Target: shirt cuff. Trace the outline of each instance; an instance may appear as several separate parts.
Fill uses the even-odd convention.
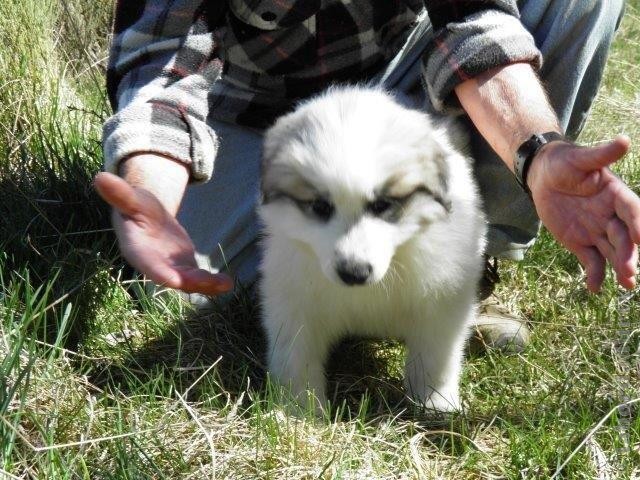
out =
[[[195,183],[204,183],[212,177],[215,157],[218,149],[218,140],[214,131],[204,122],[175,107],[155,102],[130,105],[108,119],[103,128],[103,148],[105,161],[104,166],[106,171],[117,174],[120,161],[138,153],[155,153],[172,158],[188,166],[190,170],[190,182]]]
[[[491,69],[514,63],[530,63],[536,71],[541,67],[542,57],[531,34],[527,31],[518,18],[507,13],[496,10],[489,10],[470,15],[464,22],[450,23],[436,34],[426,51],[422,64],[422,72],[427,92],[434,107],[439,111],[450,113],[463,113],[462,109],[453,89],[461,83]]]

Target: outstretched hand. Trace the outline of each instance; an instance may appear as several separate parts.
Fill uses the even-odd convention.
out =
[[[207,295],[216,295],[233,289],[233,281],[225,274],[213,274],[197,267],[194,246],[185,230],[152,193],[142,188],[134,187],[116,175],[104,172],[97,175],[94,182],[96,189],[102,198],[113,207],[112,221],[118,238],[122,254],[133,267],[157,284],[191,293],[199,293]]]
[[[546,227],[559,242],[575,255],[586,270],[588,290],[598,292],[604,282],[606,261],[610,263],[616,275],[618,283],[629,290],[636,285],[638,254],[637,246],[640,242],[640,200],[625,183],[607,168],[625,155],[629,147],[629,139],[622,135],[609,142],[595,147],[582,147],[564,142],[552,142],[543,147],[531,165],[527,179],[539,217]]]

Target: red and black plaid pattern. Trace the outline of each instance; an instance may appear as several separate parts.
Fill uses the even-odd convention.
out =
[[[498,10],[517,17],[518,15],[518,9],[515,2],[510,0],[494,0],[490,1],[484,0],[432,0],[427,2],[429,16],[435,31],[445,28],[450,23],[456,23],[461,22],[473,14],[484,11],[488,9]]]
[[[170,156],[191,166],[193,181],[206,180],[211,174],[218,140],[208,124],[213,118],[261,129],[291,107],[295,101],[319,91],[334,82],[356,82],[371,79],[400,50],[422,6],[421,0],[177,0],[118,1],[107,81],[109,97],[116,113],[104,126],[104,145],[106,168],[115,172],[119,160],[138,152],[155,152]],[[445,108],[454,86],[480,70],[515,61],[535,61],[538,55],[532,41],[518,20],[516,0],[425,0],[425,6],[435,25],[441,26],[433,43],[424,54],[426,86],[435,106]]]
[[[307,0],[303,1],[287,0],[270,1],[256,0],[229,0],[229,5],[235,16],[236,16],[244,22],[264,30],[274,30],[280,28],[288,28],[307,20],[321,9],[321,0]]]

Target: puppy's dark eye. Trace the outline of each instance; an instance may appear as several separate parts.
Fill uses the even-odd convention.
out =
[[[381,215],[390,210],[394,206],[393,202],[388,199],[380,198],[368,204],[367,208],[372,214],[377,215]]]
[[[314,200],[310,203],[310,207],[313,214],[323,221],[327,221],[332,215],[334,211],[334,207],[331,203],[324,199],[319,198]]]

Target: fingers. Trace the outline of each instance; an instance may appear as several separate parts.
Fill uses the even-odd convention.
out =
[[[638,259],[637,248],[630,236],[627,227],[623,221],[615,217],[607,223],[607,235],[608,241],[612,246],[614,250],[614,257],[610,259],[615,271],[620,275],[625,277],[634,276],[637,272],[637,261]]]
[[[605,258],[600,254],[596,248],[590,247],[581,247],[574,251],[576,256],[585,269],[587,277],[586,281],[588,290],[595,293],[599,292],[605,277]]]
[[[612,265],[615,272],[618,283],[624,287],[630,289],[635,287],[635,277],[637,273],[638,251],[637,247],[630,238],[628,229],[624,223],[618,218],[613,218],[607,225],[607,242],[613,251],[605,255]]]
[[[139,211],[140,207],[135,191],[125,180],[117,176],[107,172],[99,172],[94,179],[94,185],[98,193],[105,201],[125,215],[131,216]]]
[[[175,268],[168,264],[160,262],[147,268],[145,273],[147,277],[154,282],[165,287],[176,289],[189,293],[200,293],[208,296],[212,296],[231,291],[234,285],[232,279],[228,276],[224,274],[213,274],[208,271],[193,267]]]
[[[585,172],[596,170],[606,167],[614,163],[626,154],[630,145],[630,141],[628,137],[620,135],[611,141],[603,144],[590,147],[580,148],[574,151],[575,167]]]
[[[618,193],[614,206],[617,216],[625,223],[632,241],[636,244],[640,244],[640,198],[636,195],[628,188],[625,185]]]
[[[225,274],[214,274],[206,270],[198,268],[191,252],[189,260],[176,263],[153,251],[151,256],[144,255],[149,252],[130,252],[128,248],[123,248],[123,253],[133,268],[142,273],[150,280],[159,285],[170,288],[181,290],[187,293],[200,293],[205,295],[212,296],[231,291],[234,285],[233,280]]]
[[[590,291],[596,292],[600,289],[604,276],[605,259],[610,263],[616,275],[617,282],[625,288],[630,289],[634,288],[636,284],[635,276],[637,275],[638,249],[629,236],[629,232],[624,222],[617,218],[613,218],[606,224],[606,232],[594,240],[595,248],[586,247],[580,251],[580,255],[576,254],[587,271],[587,285]]]
[[[188,293],[197,293],[212,296],[227,292],[232,290],[234,285],[231,278],[224,274],[213,274],[208,271],[201,269],[192,269],[186,271],[180,272],[182,284],[180,289]]]

